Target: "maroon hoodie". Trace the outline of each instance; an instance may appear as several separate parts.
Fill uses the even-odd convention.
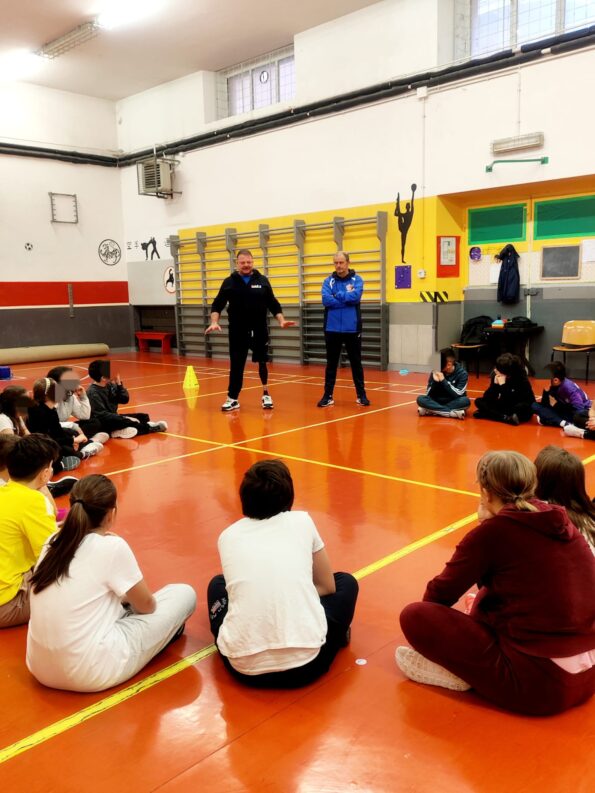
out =
[[[429,582],[423,600],[451,606],[476,583],[480,590],[473,606],[472,618],[489,625],[503,640],[526,654],[547,658],[567,657],[595,649],[595,558],[582,535],[570,521],[562,507],[532,500],[539,512],[527,512],[505,506],[496,516],[484,521],[463,538],[442,573]]]

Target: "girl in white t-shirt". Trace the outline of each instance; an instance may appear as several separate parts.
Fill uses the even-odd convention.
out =
[[[76,691],[98,691],[120,684],[134,675],[171,641],[182,635],[185,622],[195,609],[196,599],[194,590],[186,584],[172,584],[152,594],[127,543],[110,531],[115,521],[117,492],[113,483],[103,475],[90,475],[78,481],[70,494],[71,507],[61,530],[50,538],[44,547],[31,581],[31,615],[27,640],[27,666],[39,682],[50,687]]]
[[[218,544],[223,573],[210,581],[207,596],[211,629],[226,667],[238,679],[247,685],[270,688],[296,688],[311,683],[327,671],[340,648],[347,645],[358,593],[358,582],[348,573],[333,573],[324,545],[309,514],[301,511],[292,512],[294,489],[289,469],[279,460],[258,462],[245,473],[240,489],[244,518],[231,525],[221,534]]]

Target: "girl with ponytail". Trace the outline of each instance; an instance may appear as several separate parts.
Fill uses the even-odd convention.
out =
[[[31,580],[31,615],[27,640],[27,666],[39,682],[50,687],[76,691],[99,691],[119,684],[133,676],[173,639],[182,635],[185,621],[194,612],[196,601],[194,590],[186,584],[171,584],[152,594],[127,543],[112,532],[117,512],[117,491],[111,480],[102,475],[90,475],[78,481],[70,493],[70,509],[61,530],[52,536],[43,549]]]
[[[530,715],[552,715],[587,701],[595,691],[595,559],[585,541],[562,507],[535,499],[537,481],[535,465],[523,455],[513,451],[490,451],[483,455],[477,466],[477,481],[480,489],[479,524],[462,539],[443,571],[428,583],[422,602],[408,605],[401,614],[401,627],[412,647],[398,647],[396,655],[397,665],[409,679],[458,691],[472,690],[502,708]],[[469,615],[452,608],[473,585],[480,588]]]

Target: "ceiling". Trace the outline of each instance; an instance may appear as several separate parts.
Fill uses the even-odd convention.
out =
[[[112,99],[118,99],[200,70],[218,70],[292,43],[294,34],[373,4],[376,0],[265,0],[163,0],[163,8],[144,20],[117,29],[101,30],[96,37],[54,60],[44,62],[29,82],[62,90]],[[105,0],[0,0],[0,57],[19,47],[36,51],[46,43],[91,20],[101,11]]]

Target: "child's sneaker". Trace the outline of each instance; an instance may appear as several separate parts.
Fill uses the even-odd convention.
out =
[[[425,416],[430,415],[430,411],[420,406],[419,405],[417,409],[418,411],[418,415],[421,416]]]
[[[585,430],[578,427],[572,424],[567,424],[563,427],[563,431],[566,436],[575,437],[579,438],[584,439]]]
[[[148,426],[157,431],[164,432],[168,430],[168,423],[162,420],[157,422],[151,421],[147,422]]]
[[[397,648],[395,658],[397,665],[408,678],[416,682],[443,687],[455,691],[467,691],[472,687],[464,681],[443,667],[427,659],[416,651],[408,647],[401,646]]]
[[[73,476],[67,476],[55,481],[50,481],[47,485],[50,494],[55,498],[68,494],[79,480]]]
[[[454,418],[461,420],[465,420],[465,410],[463,409],[454,409],[449,412],[449,417]]]
[[[74,456],[66,456],[62,458],[60,463],[62,470],[67,471],[74,470],[79,467],[81,461],[78,457]]]
[[[104,449],[103,444],[95,441],[87,444],[81,449],[82,459],[85,459],[100,453]]]
[[[111,437],[114,438],[129,439],[135,437],[139,431],[135,428],[131,427],[126,427],[119,430],[111,431]]]
[[[264,394],[262,397],[262,408],[265,409],[269,409],[269,410],[274,408],[273,400],[269,394]]]
[[[240,408],[240,404],[238,400],[232,399],[228,397],[221,407],[222,412],[228,412],[236,410]]]
[[[332,395],[328,395],[324,394],[317,404],[318,407],[323,408],[327,407],[332,406],[334,405],[334,401]]]
[[[90,438],[90,441],[97,443],[102,444],[102,445],[108,442],[109,438],[109,434],[105,432],[98,432]]]

